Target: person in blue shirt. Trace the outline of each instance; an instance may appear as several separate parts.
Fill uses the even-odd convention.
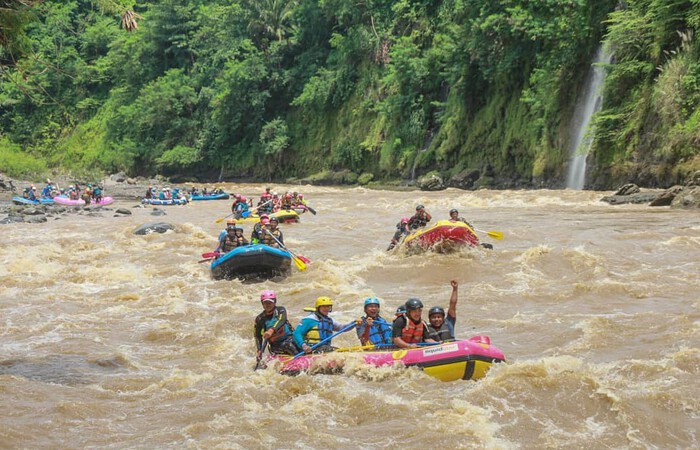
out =
[[[293,335],[296,346],[306,353],[311,353],[311,347],[316,344],[333,335],[334,332],[341,330],[344,326],[329,316],[333,306],[333,302],[331,298],[326,296],[317,297],[315,304],[315,311],[308,316],[302,319],[300,324],[295,329]],[[322,345],[314,349],[314,352],[326,352],[336,350],[331,345],[331,341],[329,340]]]
[[[366,315],[358,320],[358,325],[356,329],[357,335],[360,341],[363,346],[370,344],[379,345],[392,345],[392,325],[388,323],[385,319],[380,316],[380,301],[375,297],[370,297],[364,300],[364,310]]]
[[[428,319],[429,317],[428,332],[430,337],[436,341],[441,342],[455,339],[456,307],[458,299],[458,283],[455,279],[450,282],[452,289],[447,315],[442,307],[433,307],[429,310]]]

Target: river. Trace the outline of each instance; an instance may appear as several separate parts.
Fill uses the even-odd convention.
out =
[[[296,187],[319,214],[304,214],[299,224],[282,225],[288,247],[311,260],[308,269],[278,282],[213,281],[200,254],[214,249],[221,226],[214,221],[229,212],[229,201],[196,202],[183,207],[163,207],[168,216],[152,217],[150,208],[132,208],[138,201],[120,200],[111,207],[131,208],[132,216],[113,217],[113,211],[58,219],[42,224],[0,224],[3,239],[0,248],[0,400],[0,448],[291,448],[316,449],[395,448],[698,448],[700,424],[700,216],[695,212],[635,205],[611,206],[598,200],[608,193],[585,191],[486,191],[398,192],[309,186]],[[334,298],[334,317],[342,322],[361,316],[364,297],[379,296],[385,318],[409,297],[420,297],[427,306],[448,306],[451,278],[460,281],[456,337],[488,335],[508,360],[493,367],[484,380],[443,383],[415,369],[372,368],[350,364],[345,374],[285,376],[266,369],[254,372],[253,318],[261,311],[259,296],[262,289],[274,289],[295,325],[320,294]],[[454,207],[478,229],[504,232],[501,242],[479,235],[495,249],[473,249],[454,254],[401,255],[385,252],[399,218],[410,215],[421,202],[437,221]],[[173,223],[175,231],[139,237],[132,232],[140,224],[160,221]],[[258,197],[265,185],[223,185],[227,191]],[[358,345],[353,332],[334,339],[334,345]]]

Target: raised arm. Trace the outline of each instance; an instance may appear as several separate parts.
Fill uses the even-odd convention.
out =
[[[451,297],[450,297],[448,310],[446,314],[452,317],[456,319],[456,306],[458,299],[458,285],[459,285],[457,280],[451,280],[450,283],[452,287]]]

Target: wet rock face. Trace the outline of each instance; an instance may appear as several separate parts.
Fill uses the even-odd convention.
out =
[[[685,185],[689,187],[699,187],[700,185],[700,171],[695,171],[686,181]]]
[[[601,201],[606,202],[612,205],[629,204],[629,203],[636,204],[640,204],[649,203],[655,200],[659,195],[658,193],[635,193],[637,194],[623,195],[618,195],[606,196],[601,199]]]
[[[142,225],[135,230],[133,234],[140,235],[145,235],[150,234],[155,232],[160,233],[164,233],[169,230],[174,230],[174,226],[171,224],[163,222],[158,223],[150,223]]]
[[[470,189],[474,188],[475,183],[481,176],[481,172],[477,169],[468,169],[462,171],[455,175],[450,178],[449,182],[449,186],[462,189]]]
[[[617,196],[625,196],[639,193],[640,189],[637,185],[632,183],[629,183],[624,185],[620,188],[618,190],[614,195]]]
[[[700,187],[693,187],[691,188],[687,188],[675,196],[671,204],[671,208],[678,209],[696,209],[700,208]]]
[[[430,173],[418,179],[417,183],[416,183],[419,188],[424,191],[433,191],[444,190],[446,187],[442,178],[436,173]]]

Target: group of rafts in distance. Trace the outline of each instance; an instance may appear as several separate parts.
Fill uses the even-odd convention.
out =
[[[423,302],[416,298],[409,299],[399,307],[391,324],[380,316],[380,300],[373,297],[364,300],[364,316],[343,326],[329,316],[334,302],[328,297],[318,297],[313,308],[304,308],[309,313],[295,329],[287,319],[286,309],[278,305],[275,291],[265,290],[261,295],[262,312],[256,317],[255,336],[258,350],[255,369],[269,366],[289,375],[304,371],[321,372],[341,371],[348,355],[338,359],[338,354],[358,355],[364,364],[377,367],[386,366],[416,367],[441,380],[478,379],[484,376],[493,363],[506,360],[502,351],[491,344],[488,336],[477,336],[464,340],[453,337],[456,317],[457,281],[452,281],[453,292],[447,314],[441,307],[430,308],[429,323],[422,319]],[[298,193],[272,194],[268,187],[254,209],[251,200],[240,194],[235,194],[230,214],[215,220],[220,223],[227,219],[226,229],[221,232],[217,249],[203,254],[200,262],[211,261],[212,276],[216,279],[246,278],[250,276],[263,279],[289,275],[292,260],[300,271],[305,271],[310,260],[293,252],[285,245],[279,223],[297,223],[300,215],[307,211],[316,212]],[[417,205],[415,215],[401,220],[387,250],[402,248],[424,251],[448,252],[465,246],[493,248],[490,244],[480,243],[476,231],[482,232],[497,240],[503,239],[503,232],[477,230],[453,209],[449,219],[427,226],[432,218],[423,205]],[[332,338],[356,328],[360,346],[335,349],[331,344]],[[253,223],[250,241],[244,235],[243,223]],[[266,349],[270,352],[265,361],[263,357]]]

